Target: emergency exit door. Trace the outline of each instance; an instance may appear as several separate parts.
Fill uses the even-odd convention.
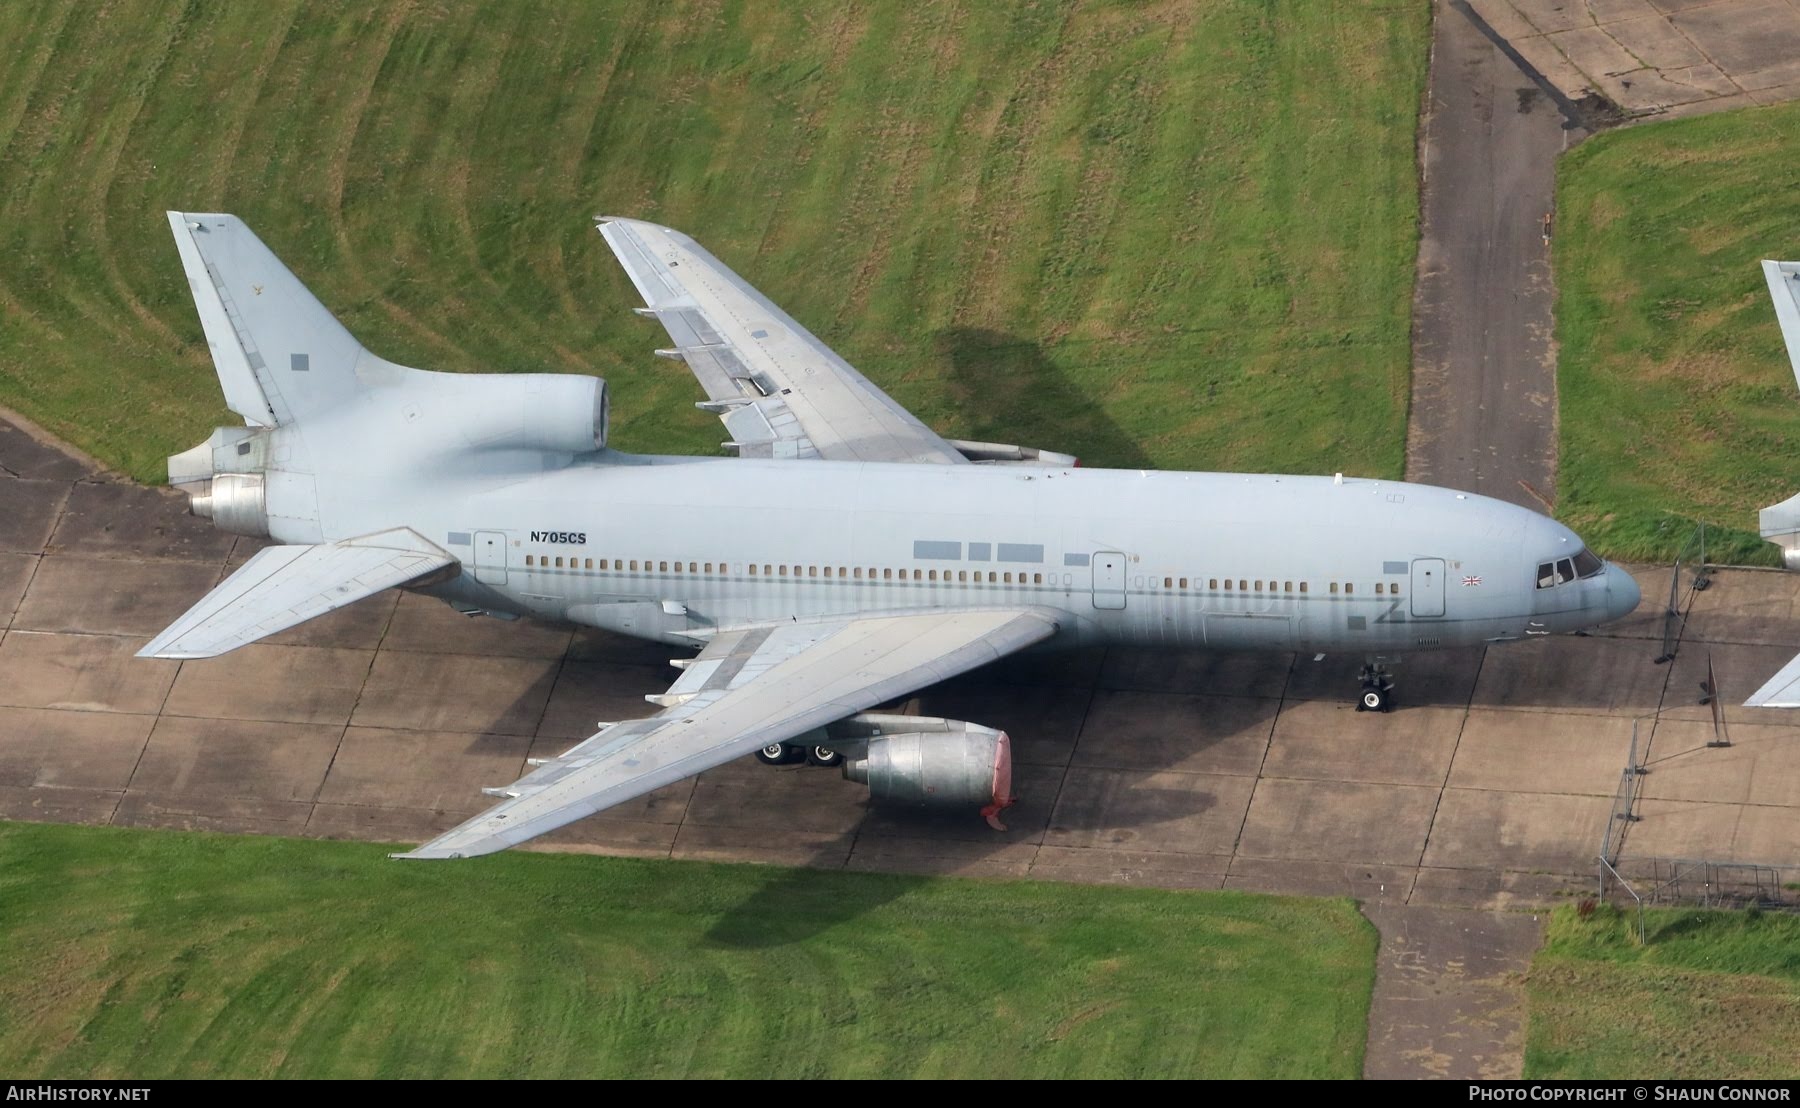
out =
[[[481,531],[475,533],[474,540],[475,577],[478,582],[491,585],[503,585],[507,583],[507,541],[503,532]]]
[[[1126,558],[1121,552],[1101,552],[1092,556],[1092,577],[1093,605],[1098,609],[1122,609],[1126,607]]]
[[[1443,559],[1433,558],[1421,558],[1412,560],[1411,585],[1411,612],[1414,617],[1440,617],[1445,615],[1445,563]]]

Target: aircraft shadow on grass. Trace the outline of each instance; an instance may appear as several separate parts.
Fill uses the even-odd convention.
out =
[[[954,396],[972,437],[987,441],[1012,442],[1078,456],[1087,464],[1122,469],[1153,468],[1142,447],[1098,406],[1095,397],[1071,381],[1065,371],[1048,356],[1040,344],[1001,332],[976,328],[951,328],[935,333],[930,348],[947,365]]]

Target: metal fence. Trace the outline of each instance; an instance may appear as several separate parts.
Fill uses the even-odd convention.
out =
[[[1635,810],[1645,770],[1640,760],[1640,721],[1634,721],[1628,758],[1616,790],[1611,813],[1604,832],[1600,852],[1601,864],[1609,869],[1618,861],[1630,824],[1640,819]],[[1604,872],[1601,886],[1604,893]]]
[[[1706,558],[1706,523],[1700,522],[1674,562],[1668,598],[1665,607],[1661,652],[1655,660],[1658,665],[1674,659],[1685,622],[1684,599],[1691,600],[1692,594],[1705,590],[1710,583],[1710,567]],[[1683,594],[1684,568],[1687,580],[1686,598]]]
[[[1643,906],[1691,906],[1707,908],[1744,908],[1753,906],[1764,909],[1800,911],[1800,867],[1758,863],[1726,862],[1706,859],[1636,858],[1616,866],[1603,860],[1602,878],[1609,876]]]

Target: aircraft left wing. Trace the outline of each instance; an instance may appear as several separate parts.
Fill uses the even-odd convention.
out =
[[[870,382],[852,366],[686,234],[648,222],[602,216],[598,229],[646,302],[640,313],[658,318],[674,345],[656,353],[686,362],[710,398],[699,406],[720,415],[739,456],[750,457],[965,464],[969,459]]]
[[[791,623],[719,633],[666,693],[648,698],[667,707],[650,718],[611,725],[506,788],[484,790],[507,799],[502,803],[397,859],[451,859],[493,853],[770,744],[785,741],[1046,639],[1057,631],[1053,616],[1038,609],[930,612]]]

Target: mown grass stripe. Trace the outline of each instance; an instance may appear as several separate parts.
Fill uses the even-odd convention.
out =
[[[0,823],[0,1067],[10,1073],[68,1077],[284,1076],[288,1077],[537,1076],[1349,1077],[1359,1073],[1376,946],[1374,931],[1348,901],[871,874],[518,853],[461,865],[398,865],[375,846],[253,837]]]
[[[656,336],[628,314],[631,290],[587,222],[597,212],[654,218],[688,230],[944,433],[1069,449],[1093,464],[1400,473],[1415,205],[1411,127],[1424,74],[1428,6],[1327,3],[1272,10],[1260,3],[801,6],[677,3],[643,6],[543,3],[391,6],[142,2],[83,17],[84,5],[53,2],[0,8],[0,27],[20,60],[0,70],[0,118],[14,117],[0,165],[1,400],[140,478],[160,479],[164,459],[227,421],[161,213],[165,208],[236,210],[374,351],[400,362],[450,370],[556,369],[600,373],[614,385],[616,439],[624,449],[713,453],[720,434],[685,375],[648,357]]]
[[[1756,536],[1758,510],[1800,491],[1792,444],[1800,438],[1800,400],[1759,265],[1761,258],[1800,256],[1800,209],[1791,200],[1800,188],[1800,103],[1700,117],[1598,135],[1572,150],[1560,163],[1555,241],[1561,452],[1559,516],[1608,555],[1646,560],[1672,559],[1689,540],[1696,520],[1709,521],[1708,555],[1715,561],[1777,564],[1778,552]]]

